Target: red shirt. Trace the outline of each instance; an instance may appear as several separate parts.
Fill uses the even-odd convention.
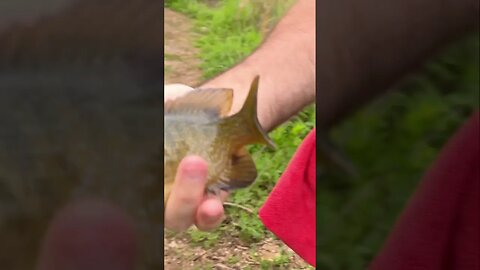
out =
[[[315,129],[303,141],[293,158],[264,205],[260,210],[259,214],[264,225],[300,256],[310,264],[315,265],[316,251],[316,153],[316,144]]]
[[[453,137],[442,150],[437,160],[428,171],[404,212],[400,217],[382,250],[370,265],[370,269],[379,270],[438,270],[457,269],[461,270],[480,269],[479,198],[480,184],[480,149],[479,145],[480,131],[480,112],[476,112],[470,119]],[[315,217],[316,197],[316,150],[315,129],[305,139],[259,213],[263,224],[310,264],[315,266],[316,221]]]

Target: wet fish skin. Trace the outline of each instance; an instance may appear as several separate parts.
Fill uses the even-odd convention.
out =
[[[196,90],[165,104],[164,163],[164,193],[165,203],[168,199],[175,179],[176,171],[181,160],[188,155],[197,155],[206,160],[208,167],[207,186],[210,191],[217,192],[221,189],[228,190],[246,187],[255,181],[257,172],[254,162],[245,148],[246,145],[257,143],[266,144],[274,148],[274,144],[259,124],[256,113],[257,105],[257,93],[259,81],[258,75],[253,81],[246,101],[240,112],[232,116],[227,116],[231,108],[233,93],[233,89],[210,89]]]

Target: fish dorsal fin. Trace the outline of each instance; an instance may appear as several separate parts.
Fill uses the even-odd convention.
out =
[[[197,89],[173,100],[167,101],[164,106],[164,110],[165,114],[183,112],[206,111],[214,112],[218,117],[223,118],[229,115],[233,100],[233,89],[225,88],[214,88],[210,89]]]
[[[273,141],[269,138],[268,134],[261,125],[257,116],[257,97],[259,85],[259,81],[260,77],[257,74],[254,78],[252,82],[246,99],[241,110],[234,115],[230,117],[225,121],[227,125],[231,125],[231,123],[242,123],[238,126],[242,126],[241,130],[238,130],[237,135],[243,134],[243,136],[239,136],[247,140],[247,144],[254,143],[260,143],[268,145],[270,148],[275,149],[275,145]]]

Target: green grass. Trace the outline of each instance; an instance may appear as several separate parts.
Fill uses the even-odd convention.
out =
[[[199,56],[202,61],[201,67],[204,73],[204,78],[209,78],[221,72],[234,65],[253,51],[261,42],[265,33],[265,28],[273,25],[290,4],[292,0],[283,1],[277,0],[270,0],[264,1],[256,0],[245,1],[233,0],[215,1],[219,3],[213,8],[205,3],[208,1],[186,0],[166,0],[165,5],[170,8],[190,16],[194,21],[195,31],[201,34],[195,45],[201,50]]]
[[[448,139],[478,105],[479,95],[478,36],[457,43],[426,65],[423,69],[396,87],[398,91],[389,94],[354,115],[331,132],[333,139],[342,146],[357,168],[360,176],[355,180],[334,172],[329,172],[318,180],[319,195],[317,199],[318,217],[318,268],[327,270],[354,269],[364,269],[381,247],[395,220],[414,190],[425,170]],[[239,62],[260,44],[266,32],[264,26],[273,24],[288,6],[277,1],[247,1],[231,0],[217,1],[213,6],[201,1],[169,0],[166,5],[191,17],[200,36],[196,44],[200,51],[200,57],[205,78],[209,78]],[[226,207],[228,220],[218,231],[206,233],[193,230],[188,232],[194,244],[210,247],[225,235],[239,238],[247,242],[257,242],[269,235],[257,217],[256,213],[284,170],[301,141],[315,125],[315,107],[309,107],[294,119],[275,130],[271,135],[278,147],[276,152],[261,146],[255,146],[250,148],[260,172],[259,177],[252,187],[233,193],[232,202],[255,210],[255,215],[234,207]],[[261,265],[266,269],[286,263],[281,255],[276,262],[264,261]],[[247,3],[241,8],[239,2]]]

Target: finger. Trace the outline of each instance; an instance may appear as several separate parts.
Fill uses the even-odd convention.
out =
[[[178,168],[177,175],[170,195],[166,206],[165,215],[165,224],[166,228],[176,231],[184,231],[194,223],[195,219],[195,215],[198,207],[203,200],[204,196],[207,179],[207,164],[201,157],[191,156],[183,159]]]
[[[224,213],[223,203],[220,197],[214,196],[208,196],[204,201],[199,207],[196,216],[196,226],[201,230],[205,231],[209,231],[214,229],[218,227],[225,218]]]
[[[194,89],[188,86],[181,84],[170,84],[164,86],[164,102],[168,101],[166,100],[171,100],[186,94],[187,93],[194,90]]]
[[[106,269],[133,270],[135,265],[136,246],[133,223],[122,211],[102,201],[86,200],[68,205],[55,216],[48,231],[41,250],[39,259],[38,270],[53,270],[68,269],[73,270],[88,269],[94,270]]]

